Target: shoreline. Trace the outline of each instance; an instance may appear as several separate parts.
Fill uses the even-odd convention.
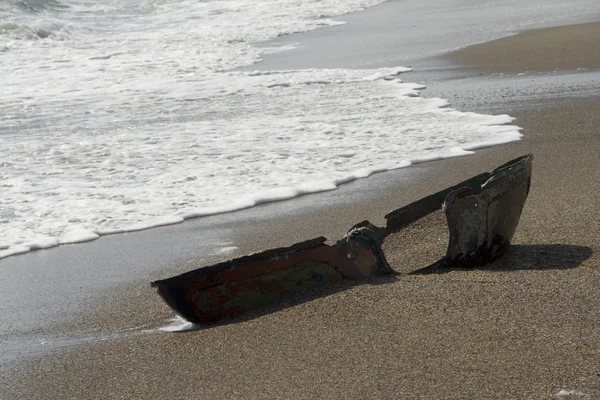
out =
[[[516,112],[517,124],[524,124],[526,130],[524,140],[518,142],[477,151],[475,155],[436,162],[420,164],[410,168],[410,173],[404,174],[393,172],[386,177],[382,174],[372,175],[363,185],[349,184],[348,192],[358,186],[365,191],[364,201],[349,204],[347,209],[342,210],[334,205],[328,204],[326,208],[314,214],[303,212],[290,218],[285,218],[287,202],[283,201],[279,216],[273,217],[267,212],[258,217],[249,212],[247,221],[256,225],[253,230],[256,234],[255,238],[248,237],[250,231],[234,226],[240,222],[233,218],[220,225],[223,230],[222,237],[241,245],[233,253],[226,255],[216,255],[216,258],[230,258],[236,255],[245,254],[255,248],[264,249],[276,246],[276,244],[291,237],[296,238],[307,239],[322,226],[327,225],[330,232],[324,235],[332,239],[338,238],[331,234],[350,227],[345,221],[357,219],[351,223],[360,222],[359,216],[370,210],[371,214],[376,214],[383,218],[385,204],[393,199],[399,199],[403,201],[399,206],[430,193],[432,188],[441,188],[449,185],[439,186],[445,182],[452,183],[468,176],[491,169],[510,158],[514,154],[520,155],[530,149],[534,149],[534,181],[529,199],[515,238],[517,244],[523,246],[536,246],[542,244],[549,246],[557,244],[570,247],[563,249],[581,261],[576,265],[547,271],[543,270],[530,272],[526,267],[513,273],[526,280],[528,284],[535,286],[548,277],[544,273],[548,272],[552,279],[575,279],[578,285],[589,288],[599,278],[593,268],[598,265],[597,253],[599,240],[597,236],[589,238],[593,234],[587,231],[584,235],[575,233],[583,231],[582,227],[593,226],[593,222],[581,220],[586,208],[594,205],[593,191],[597,189],[598,184],[592,184],[578,191],[572,191],[582,204],[576,204],[569,208],[569,213],[575,220],[565,224],[565,216],[553,218],[557,212],[561,212],[560,204],[571,204],[571,197],[563,188],[575,185],[570,177],[573,171],[586,171],[586,176],[594,176],[594,153],[594,148],[583,148],[590,142],[598,148],[597,137],[593,136],[593,122],[596,117],[593,111],[599,109],[600,102],[591,100],[581,100],[575,105],[564,104],[558,107],[548,107]],[[352,329],[352,323],[364,327],[362,318],[342,309],[349,304],[357,312],[360,305],[347,297],[349,292],[358,299],[374,301],[372,291],[399,307],[411,304],[410,299],[397,290],[406,289],[409,293],[419,296],[418,285],[424,285],[431,288],[435,296],[443,297],[449,293],[429,276],[426,280],[408,279],[408,283],[401,282],[376,286],[365,285],[291,308],[255,319],[200,332],[194,338],[193,334],[175,335],[159,335],[144,337],[126,338],[110,341],[86,344],[82,349],[70,348],[52,356],[42,357],[42,369],[48,373],[38,375],[41,370],[36,368],[24,370],[29,376],[36,375],[42,380],[39,384],[48,388],[58,399],[61,395],[68,397],[69,392],[64,392],[65,387],[60,387],[60,383],[53,384],[50,380],[56,379],[74,383],[67,372],[52,376],[47,368],[63,361],[71,374],[77,374],[81,367],[99,367],[99,376],[94,377],[94,371],[82,372],[80,377],[91,383],[91,379],[98,378],[98,383],[91,384],[87,393],[83,387],[71,388],[75,390],[84,390],[79,395],[100,396],[109,394],[113,389],[103,385],[111,381],[111,360],[125,368],[128,362],[156,377],[158,366],[134,348],[130,348],[129,352],[123,351],[134,344],[142,349],[155,349],[159,355],[158,359],[168,361],[172,356],[169,351],[157,350],[155,346],[160,345],[183,356],[181,352],[192,346],[197,346],[206,341],[212,340],[221,345],[228,345],[250,358],[247,362],[256,361],[265,371],[253,371],[250,378],[243,379],[239,387],[248,390],[249,397],[259,396],[261,390],[271,393],[276,397],[285,393],[276,388],[265,385],[261,378],[267,378],[262,374],[271,372],[290,390],[301,388],[280,373],[268,367],[267,361],[269,357],[259,357],[253,352],[248,352],[252,347],[247,348],[239,346],[253,346],[267,353],[272,345],[276,347],[270,350],[281,356],[287,355],[291,360],[300,356],[300,365],[306,367],[312,365],[310,360],[302,358],[299,353],[303,348],[293,345],[292,339],[300,340],[304,345],[314,345],[322,351],[327,351],[321,346],[309,337],[311,327],[328,339],[343,339],[343,333],[333,328],[334,332],[314,326],[314,319],[320,320],[322,314],[331,318],[342,327],[351,331],[350,343],[356,343],[359,338],[351,335],[361,333]],[[74,326],[97,325],[93,330],[106,323],[103,319],[111,320],[114,325],[129,323],[132,311],[138,310],[140,320],[146,320],[151,315],[165,315],[169,312],[154,293],[143,292],[143,288],[137,287],[138,293],[133,305],[124,305],[121,298],[114,299],[114,304],[117,309],[110,317],[91,316],[89,321],[76,321]],[[404,326],[398,318],[389,312],[385,306],[378,307],[375,303],[368,303],[367,308],[377,317],[369,323],[396,329]],[[211,366],[203,366],[202,374],[210,385],[203,393],[200,388],[185,388],[189,396],[212,394],[214,398],[226,396],[231,393],[226,390],[219,392],[215,382],[209,379]],[[228,353],[209,348],[200,350],[192,350],[192,353],[200,352],[217,365],[233,367],[235,359],[228,357]],[[124,387],[119,384],[122,390],[128,390],[125,395],[133,397],[148,395],[153,392],[143,391],[150,388],[158,391],[166,389],[152,384],[145,388],[134,387],[135,377],[128,377],[124,380],[132,382]],[[446,275],[445,283],[452,284],[456,280],[468,283],[472,286],[480,274],[467,272],[461,275],[452,273]],[[393,383],[382,381],[383,388],[378,389],[367,385],[366,392],[346,392],[346,393],[378,395],[389,392]],[[337,355],[343,357],[343,351],[349,352],[349,360],[356,362],[363,354],[337,342],[339,347],[333,346],[333,351],[342,351]],[[284,239],[280,235],[282,231],[280,227],[282,217],[289,226],[294,226],[295,231]],[[332,198],[326,192],[309,199],[309,195],[301,202],[308,206],[319,196],[321,202],[328,202]],[[331,365],[342,366],[332,358],[326,357],[325,362],[316,368],[327,377],[331,377],[323,370]],[[183,376],[193,382],[193,377],[185,372],[182,366],[174,368],[174,380],[178,381]],[[244,333],[253,330],[264,335],[264,342],[242,337]],[[283,335],[285,344],[291,346],[291,350],[282,349],[282,344],[267,339],[275,334]],[[293,366],[279,361],[274,362],[284,372],[290,373],[294,370]],[[402,372],[405,378],[410,378],[425,384],[421,378],[409,370]],[[591,319],[586,329],[595,333],[588,340],[597,341],[597,332]],[[108,361],[94,360],[93,354],[101,354],[106,351],[110,354]],[[192,269],[190,264],[175,266],[171,264],[168,271]],[[322,390],[321,395],[331,394],[323,385],[327,382],[317,379],[317,387]],[[373,364],[367,359],[363,364],[359,364],[360,371],[370,377],[375,377],[362,368]],[[558,251],[558,258],[564,262],[565,255],[553,248],[547,248],[537,255],[543,259],[543,251]],[[305,370],[297,371],[301,376],[301,382],[314,376]],[[300,331],[294,334],[280,328],[287,323]],[[417,335],[416,325],[409,323],[409,330],[404,332],[410,335]],[[419,297],[426,305],[435,307],[436,302],[426,297]],[[404,317],[417,317],[418,312],[410,309],[404,312]],[[152,271],[145,270],[145,276],[140,276],[137,281],[144,280],[150,275],[156,277]],[[235,377],[226,373],[223,379],[233,385]],[[568,151],[581,157],[573,160],[563,154]],[[175,382],[167,380],[162,382],[173,390],[178,386],[172,387]],[[384,324],[381,320],[383,314],[391,319],[389,324]],[[574,129],[568,122],[572,119],[581,125]],[[398,177],[406,183],[413,182],[407,186],[394,182]],[[184,229],[188,233],[194,232],[197,227],[188,226]],[[494,272],[482,274],[493,282]],[[419,354],[413,354],[409,360],[419,362]],[[569,167],[563,171],[557,168],[558,162]],[[341,315],[328,313],[332,305]],[[586,291],[586,300],[593,299],[595,295]],[[433,368],[433,365],[421,363],[419,368]],[[258,384],[254,391],[250,386],[253,378]],[[582,268],[585,276],[572,276]],[[360,376],[350,371],[344,371],[356,379]],[[489,394],[488,388],[482,392],[479,387],[478,395]],[[393,368],[385,359],[377,359],[387,366]],[[121,358],[118,354],[128,354],[128,361]],[[592,356],[588,354],[585,362],[587,367]],[[557,281],[553,280],[555,289],[561,289]],[[558,197],[550,199],[545,198],[549,193]],[[400,300],[391,298],[391,294],[400,296]],[[384,354],[375,348],[378,358]],[[577,321],[568,320],[573,326],[577,326]],[[339,385],[332,385],[332,389],[342,389]],[[150,363],[152,367],[143,367],[144,362]],[[410,350],[404,345],[399,346],[405,351]],[[436,326],[434,321],[430,321],[429,327]],[[450,327],[446,326],[450,333],[456,332]],[[510,277],[504,285],[511,285]],[[581,311],[581,305],[578,301],[577,310]],[[569,133],[569,137],[562,136],[565,131]],[[168,257],[165,257],[165,265],[169,264]],[[421,351],[427,351],[428,347],[421,347]],[[519,354],[512,349],[509,354]],[[577,366],[571,366],[576,371],[580,371]],[[236,345],[236,341],[242,340],[241,345]],[[309,392],[303,393],[308,397],[311,393],[308,387]],[[528,136],[527,131],[537,134]],[[418,393],[413,386],[412,394]],[[372,218],[372,222],[377,223],[377,218]],[[477,316],[467,313],[472,319]],[[189,363],[193,360],[183,357]],[[35,388],[28,388],[35,394]],[[512,374],[510,379],[518,379]],[[477,359],[480,364],[486,361]],[[568,349],[577,351],[577,347]],[[310,327],[303,327],[306,322]],[[414,345],[419,343],[409,340]],[[503,276],[511,274],[498,273]],[[449,342],[448,349],[453,348]],[[211,262],[201,262],[206,265]],[[446,389],[453,387],[445,385]],[[445,392],[435,392],[439,395]],[[221,338],[219,334],[226,334]],[[398,336],[397,340],[404,339]],[[346,379],[341,381],[347,383]]]
[[[258,70],[286,70],[320,68],[338,68],[361,69],[404,66],[417,68],[421,71],[430,71],[434,77],[449,74],[453,77],[457,66],[450,61],[439,57],[467,46],[484,43],[532,29],[554,27],[561,25],[575,25],[599,21],[600,15],[596,8],[588,9],[583,2],[579,8],[557,2],[531,2],[529,7],[521,9],[518,4],[510,5],[486,2],[477,7],[438,2],[433,6],[429,3],[416,0],[387,1],[360,11],[337,17],[344,24],[295,35],[284,36],[257,44],[268,52],[259,63],[241,68],[247,71]]]
[[[189,212],[190,216],[179,216],[177,215],[160,217],[165,220],[173,220],[173,222],[165,221],[152,226],[150,222],[142,222],[138,225],[144,226],[130,229],[125,228],[105,233],[91,232],[97,237],[91,238],[89,236],[79,240],[60,243],[60,239],[56,239],[56,244],[48,244],[44,247],[36,247],[29,250],[17,250],[13,253],[6,255],[0,256],[0,260],[11,257],[16,257],[33,252],[43,251],[64,246],[85,244],[102,238],[115,235],[132,234],[139,232],[181,224],[198,219],[210,217],[217,217],[226,214],[233,214],[248,210],[253,209],[259,206],[267,206],[274,203],[290,201],[305,196],[319,195],[328,192],[337,190],[342,186],[363,179],[368,179],[376,174],[392,172],[400,169],[409,168],[415,165],[444,160],[457,157],[463,157],[470,154],[453,154],[450,150],[446,153],[428,157],[402,160],[400,162],[401,166],[395,168],[376,170],[368,175],[356,177],[357,172],[354,172],[349,176],[338,179],[339,183],[335,183],[335,189],[329,188],[307,192],[303,192],[299,194],[284,198],[258,199],[254,205],[224,206],[220,208],[224,211],[208,212],[201,211],[195,212]],[[509,138],[502,142],[496,143],[487,142],[482,144],[477,142],[473,145],[463,145],[461,149],[467,152],[496,146],[519,140],[519,138]],[[302,184],[297,187],[293,187],[290,189],[301,191]],[[514,125],[511,123],[496,125],[501,127]],[[9,250],[9,248],[4,248],[0,247],[0,250]],[[176,221],[177,217],[181,219]]]
[[[535,35],[542,31],[544,32],[549,31],[555,39],[557,33],[565,33],[569,36],[562,44],[562,48],[569,48],[568,44],[575,42],[579,47],[584,46],[596,45],[595,41],[589,40],[585,43],[581,44],[582,37],[586,38],[600,31],[600,22],[585,22],[574,25],[568,25],[552,26],[534,29],[530,29],[512,34],[505,32],[502,34],[510,36],[503,36],[499,39],[473,44],[461,45],[458,50],[452,51],[445,51],[432,57],[417,58],[421,68],[417,71],[406,72],[409,81],[421,81],[423,76],[429,76],[431,72],[439,78],[442,75],[444,80],[448,79],[452,80],[465,77],[465,71],[470,69],[465,67],[457,68],[461,63],[469,63],[486,72],[494,72],[473,61],[484,57],[485,49],[488,45],[493,46],[497,43],[503,43],[514,36],[523,37],[530,40],[529,45],[526,50],[529,51],[537,46],[534,45],[538,39]],[[18,250],[14,253],[0,258],[0,263],[4,258],[17,257],[33,252],[43,251],[64,246],[86,244],[92,241],[105,237],[115,235],[129,234],[149,230],[153,230],[174,225],[178,225],[188,221],[227,214],[236,213],[267,204],[292,200],[298,197],[324,193],[324,191],[303,194],[287,199],[276,199],[271,201],[259,202],[255,205],[251,206],[243,206],[233,210],[204,215],[185,218],[183,220],[175,222],[163,222],[152,226],[102,234],[95,234],[99,237],[93,239],[87,238],[75,242],[61,243],[59,244],[26,251]],[[451,105],[453,109],[474,111],[480,113],[494,113],[494,107],[480,108],[475,110],[477,102],[464,103],[460,101],[460,96],[445,96],[449,91],[460,92],[464,90],[459,82],[458,86],[450,84],[444,91],[439,88],[426,88],[421,91],[426,95],[422,97],[439,97],[448,100],[452,99]],[[582,82],[577,82],[578,86],[575,90],[571,87],[568,90],[576,96],[583,97],[588,97],[600,93],[600,84],[596,88],[582,96],[576,94],[583,86],[591,81],[595,83],[600,75],[600,61],[599,52],[581,52],[570,54],[587,55],[582,62],[590,62],[599,70],[597,75],[592,75],[587,79]],[[258,67],[258,70],[284,69],[280,59],[277,60],[278,52],[273,53],[267,53],[267,61],[263,60],[258,63],[239,68],[239,70],[252,70]],[[377,14],[383,14],[377,8],[393,5],[385,1],[362,10],[351,12],[333,18],[350,19],[350,24],[354,24],[358,21],[363,20],[365,11],[373,11]],[[296,35],[287,35],[282,37],[266,41],[261,46],[267,48],[272,46],[286,48],[285,43],[289,40],[295,40]],[[344,29],[344,25],[338,26],[334,25],[316,30],[298,33],[304,37],[311,36],[318,36],[329,30],[335,32],[336,29]],[[574,16],[566,20],[586,21],[591,17],[585,16]],[[528,93],[526,97],[537,97],[538,93]],[[435,65],[433,72],[427,70],[427,66]],[[569,82],[562,82],[562,84],[572,86],[573,82],[570,79]],[[284,57],[288,56],[290,52],[284,50],[282,53]],[[506,103],[501,106],[504,110],[510,108]],[[469,87],[475,84],[479,85],[481,82],[468,83]],[[585,71],[583,73],[589,72],[589,68],[578,68]],[[275,66],[269,62],[275,57]],[[337,186],[336,191],[340,186],[347,184],[347,181]],[[162,217],[170,219],[176,218],[176,216]],[[291,58],[297,62],[297,57],[293,56]],[[382,173],[376,172],[366,178],[370,178],[372,175]],[[361,179],[365,178],[356,178],[348,182]],[[534,34],[532,39],[526,36]],[[436,85],[439,85],[440,81],[434,81]],[[340,36],[340,32],[336,32],[336,36]],[[468,52],[465,52],[465,47],[468,47]],[[560,68],[555,68],[557,73]],[[536,81],[535,85],[541,84]],[[542,22],[541,25],[548,25]],[[535,26],[541,23],[534,23]],[[493,49],[497,52],[497,48]],[[310,61],[314,63],[314,59]]]

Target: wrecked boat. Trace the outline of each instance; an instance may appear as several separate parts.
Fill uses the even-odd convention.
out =
[[[445,213],[449,231],[449,240],[445,256],[427,268],[471,268],[485,265],[499,257],[510,243],[519,221],[530,187],[533,155],[529,154],[508,162],[491,172],[478,175],[387,214],[385,227],[379,227],[365,221],[355,225],[344,237],[332,245],[326,244],[327,238],[321,237],[295,244],[289,247],[268,250],[199,269],[152,283],[166,303],[180,316],[193,323],[210,324],[228,317],[234,317],[267,304],[274,303],[293,293],[304,291],[342,279],[356,280],[376,275],[397,274],[390,266],[382,249],[382,243],[388,235],[403,230],[412,223],[440,209]]]

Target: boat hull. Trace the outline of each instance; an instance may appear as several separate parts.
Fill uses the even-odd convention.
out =
[[[376,275],[397,273],[389,266],[381,247],[386,236],[402,230],[416,220],[441,209],[445,212],[450,234],[446,255],[435,264],[439,267],[468,268],[485,265],[499,257],[510,243],[515,231],[530,188],[533,156],[529,154],[511,161],[489,173],[481,174],[386,214],[386,227],[378,227],[366,221],[357,224],[341,239],[332,245],[326,244],[327,238],[321,237],[295,244],[289,247],[273,249],[202,268],[152,283],[169,306],[188,321],[201,324],[210,324],[228,317],[234,317],[269,304],[276,303],[294,293],[309,291],[337,280],[357,280]]]

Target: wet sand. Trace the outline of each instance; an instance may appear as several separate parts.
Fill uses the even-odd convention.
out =
[[[447,58],[456,62],[485,72],[508,73],[543,72],[560,70],[593,69],[600,69],[600,22],[572,25],[526,31],[513,36],[475,45],[450,53]]]
[[[517,118],[525,136],[520,142],[478,151],[475,155],[416,166],[419,182],[403,182],[382,191],[382,197],[417,198],[494,167],[527,152],[535,153],[532,188],[510,252],[488,267],[477,270],[381,278],[356,285],[342,283],[312,298],[298,299],[231,324],[183,334],[151,333],[129,334],[54,351],[23,364],[0,367],[2,399],[161,398],[517,398],[553,398],[560,390],[574,391],[573,398],[600,398],[600,291],[600,212],[600,179],[600,99],[571,99],[559,105],[522,110],[504,110]],[[55,332],[96,332],[100,326],[121,327],[157,324],[172,314],[147,287],[147,282],[138,282],[117,290],[111,305],[67,325],[55,326]],[[388,204],[376,196],[366,197],[364,202],[305,213],[290,219],[261,220],[259,229],[272,234],[295,229],[291,236],[301,236],[323,225],[359,221],[363,208],[384,216]],[[242,252],[256,245],[270,246],[269,235],[257,235]],[[421,252],[410,261],[428,263],[429,252]],[[424,235],[416,235],[406,246],[421,247]]]

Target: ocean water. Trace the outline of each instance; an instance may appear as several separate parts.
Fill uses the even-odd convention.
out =
[[[477,148],[520,139],[519,129],[508,115],[490,116],[453,110],[444,100],[420,98],[420,85],[402,81],[403,67],[361,70],[326,69],[250,72],[235,69],[259,61],[263,50],[252,44],[282,35],[344,23],[335,16],[374,5],[380,0],[191,1],[187,0],[0,0],[0,258],[64,243],[88,241],[103,235],[181,222],[185,219],[250,207],[257,204],[332,189],[345,182],[385,170],[404,167],[416,162],[464,155]]]

